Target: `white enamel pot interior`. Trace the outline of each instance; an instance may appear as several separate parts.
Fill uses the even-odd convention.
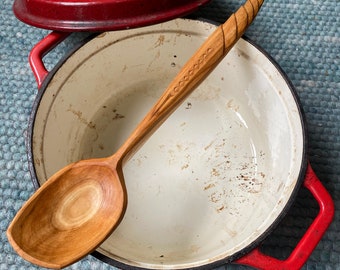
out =
[[[212,268],[220,264],[233,260],[258,245],[279,221],[287,210],[303,178],[306,166],[304,128],[302,116],[296,97],[284,75],[268,56],[247,40],[241,39],[215,70],[189,97],[126,164],[124,172],[128,194],[128,207],[122,222],[109,238],[96,250],[96,256],[121,268],[179,269],[201,267]],[[108,156],[115,152],[158,98],[175,75],[192,54],[216,27],[207,22],[178,19],[169,22],[139,29],[104,33],[89,41],[76,50],[49,74],[36,100],[31,121],[30,133],[32,172],[38,184],[42,184],[47,178],[67,164],[82,159]]]

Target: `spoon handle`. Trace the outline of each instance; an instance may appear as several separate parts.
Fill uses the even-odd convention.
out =
[[[264,0],[247,0],[245,4],[243,5],[234,13],[230,17],[224,24],[219,26],[210,36],[189,60],[170,84],[166,90],[150,111],[133,132],[129,138],[116,153],[112,158],[116,160],[121,159],[126,159],[127,155],[131,156],[136,150],[167,118],[185,99],[211,72],[231,49],[252,22],[257,14]]]

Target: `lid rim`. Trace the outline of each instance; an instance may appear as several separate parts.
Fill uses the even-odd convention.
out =
[[[201,6],[206,4],[212,0],[191,0],[181,1],[165,0],[163,5],[156,7],[152,6],[152,1],[138,0],[130,0],[120,1],[114,0],[108,1],[98,0],[97,4],[93,4],[79,8],[79,3],[64,5],[61,3],[68,0],[59,0],[59,6],[46,0],[35,0],[31,1],[25,0],[15,0],[13,6],[13,11],[16,17],[21,21],[29,25],[39,28],[51,30],[67,32],[88,31],[102,31],[121,30],[139,27],[159,23],[179,17],[185,16],[196,10]],[[138,10],[126,11],[133,4],[138,2],[136,9]],[[52,11],[47,7],[50,5],[54,5]],[[43,6],[35,7],[42,2],[45,2]],[[62,18],[58,15],[62,13]],[[91,13],[92,10],[96,12]]]

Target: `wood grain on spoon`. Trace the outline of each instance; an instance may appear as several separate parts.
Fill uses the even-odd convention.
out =
[[[14,218],[7,231],[9,241],[17,252],[25,259],[40,266],[52,268],[62,268],[75,262],[91,252],[103,242],[119,224],[125,212],[127,201],[126,191],[122,169],[123,164],[136,150],[209,74],[230,50],[253,20],[264,0],[249,0],[222,25],[217,28],[214,32],[186,64],[154,106],[125,142],[115,154],[107,158],[84,160],[69,165],[55,174],[39,188],[20,210]]]
[[[118,178],[115,171],[94,159],[73,164],[53,175],[48,181],[49,188],[44,188],[45,184],[35,193],[14,218],[8,230],[8,237],[15,250],[25,259],[40,266],[51,268],[62,268],[78,260],[89,253],[101,243],[97,239],[105,239],[108,235],[108,229],[102,231],[101,228],[110,228],[109,233],[118,225],[126,208],[125,187],[119,182],[111,181],[112,177]]]

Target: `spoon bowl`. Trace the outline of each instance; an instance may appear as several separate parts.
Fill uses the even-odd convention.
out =
[[[69,165],[55,174],[41,186],[19,211],[8,228],[7,233],[9,241],[18,253],[27,260],[44,267],[61,268],[73,263],[91,252],[105,240],[118,225],[124,214],[127,203],[127,197],[122,169],[124,163],[185,99],[211,72],[230,50],[242,35],[253,20],[261,7],[263,0],[247,0],[225,23],[217,28],[183,67],[150,111],[114,155],[105,158],[80,161]]]
[[[15,248],[30,256],[29,260],[37,264],[44,262],[45,267],[59,268],[70,263],[68,258],[80,259],[83,255],[79,254],[79,250],[89,253],[99,244],[97,239],[104,239],[116,228],[124,214],[126,207],[126,193],[121,166],[114,165],[111,158],[106,158],[80,161],[69,165],[54,175],[30,199],[30,203],[26,205],[25,211],[13,220],[11,230],[12,244]]]

